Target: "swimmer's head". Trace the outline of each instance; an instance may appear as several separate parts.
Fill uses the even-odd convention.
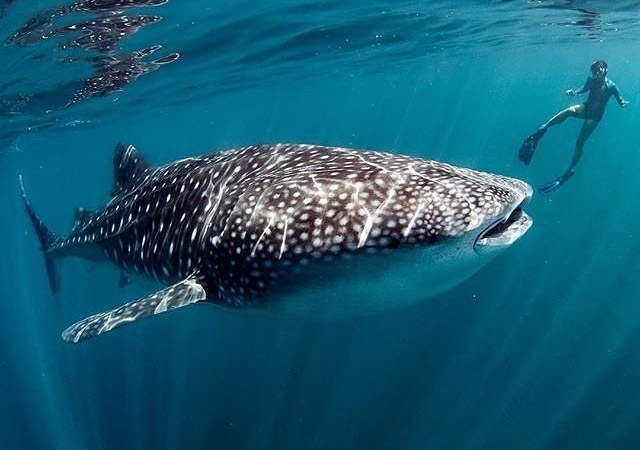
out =
[[[608,70],[608,66],[606,62],[603,60],[598,60],[591,64],[591,71],[594,76],[604,76],[606,75]]]

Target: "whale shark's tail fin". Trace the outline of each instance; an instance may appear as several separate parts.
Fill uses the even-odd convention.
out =
[[[54,294],[58,292],[58,276],[52,250],[62,239],[49,230],[45,224],[39,218],[36,214],[27,197],[24,187],[22,176],[20,174],[19,179],[21,193],[25,206],[27,212],[41,244],[44,255],[47,273],[51,290]]]

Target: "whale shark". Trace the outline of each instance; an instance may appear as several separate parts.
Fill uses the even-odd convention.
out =
[[[55,294],[59,289],[57,261],[72,256],[106,259],[128,273],[153,278],[167,287],[147,296],[78,321],[62,333],[63,340],[74,343],[102,334],[126,323],[196,303],[212,304],[233,311],[253,311],[314,317],[351,317],[377,313],[423,301],[460,283],[525,234],[533,222],[523,209],[532,196],[532,187],[517,179],[455,166],[431,160],[383,152],[302,144],[276,144],[251,146],[182,159],[162,166],[151,165],[133,145],[117,144],[114,155],[114,181],[111,200],[96,212],[77,208],[72,230],[64,237],[52,232],[35,213],[19,177],[24,205],[42,246],[50,287]]]

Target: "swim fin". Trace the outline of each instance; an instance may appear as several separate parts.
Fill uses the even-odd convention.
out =
[[[574,172],[572,171],[564,174],[552,181],[543,185],[538,188],[538,192],[541,194],[547,194],[556,190],[566,181],[573,176]]]
[[[518,155],[519,160],[523,162],[525,165],[529,165],[536,149],[539,141],[546,132],[546,128],[541,128],[526,139],[521,146]]]

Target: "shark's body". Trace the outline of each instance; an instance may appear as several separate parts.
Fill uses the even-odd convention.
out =
[[[86,254],[91,248],[99,250],[110,260],[126,270],[155,278],[171,287],[150,296],[80,321],[62,333],[65,340],[76,342],[106,332],[123,323],[202,300],[235,309],[263,309],[307,315],[342,316],[383,310],[422,300],[453,285],[473,273],[499,249],[505,248],[526,232],[532,221],[520,208],[532,196],[530,185],[515,179],[464,169],[433,161],[385,153],[305,145],[280,144],[255,146],[181,160],[161,167],[149,166],[133,146],[118,145],[114,159],[115,180],[112,200],[98,212],[78,212],[74,228],[66,238],[57,237],[38,219],[25,196],[25,204],[43,245],[52,288],[57,289],[53,257]]]

